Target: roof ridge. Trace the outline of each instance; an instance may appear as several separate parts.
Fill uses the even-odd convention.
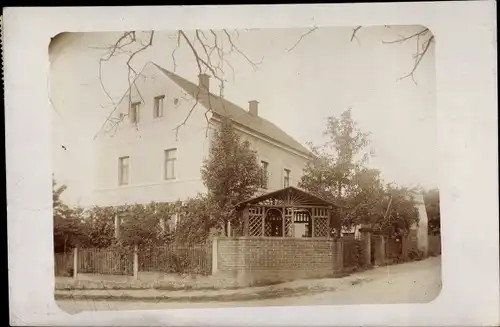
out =
[[[198,93],[200,89],[198,85],[179,75],[162,67],[154,62],[149,61],[155,66],[175,83],[190,95],[195,98],[203,105],[218,114],[229,118],[258,133],[262,134],[299,152],[309,155],[310,151],[293,137],[286,132],[274,123],[263,117],[251,115],[247,110],[235,103],[211,92],[208,90],[206,98],[208,106],[205,100],[200,98]],[[270,125],[269,127],[276,130],[278,132],[264,131],[265,126],[257,126],[264,124]],[[211,98],[217,102],[220,102],[221,108],[211,102]],[[238,122],[238,115],[241,121]],[[278,134],[282,134],[281,138]]]

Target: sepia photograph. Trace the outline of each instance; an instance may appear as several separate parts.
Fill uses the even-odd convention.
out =
[[[5,104],[5,125],[9,323],[13,326],[499,326],[500,317],[498,170],[498,111],[495,1],[258,5],[47,7],[7,7],[0,18]]]
[[[67,32],[56,35],[50,42],[50,101],[53,108],[53,216],[55,300],[69,314],[87,310],[115,310],[176,308],[413,303],[427,303],[438,297],[441,287],[440,205],[437,172],[437,126],[434,35],[426,26],[392,26],[388,25],[273,29],[226,29],[73,33]]]

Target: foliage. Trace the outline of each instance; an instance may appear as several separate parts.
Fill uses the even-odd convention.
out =
[[[120,227],[119,240],[123,245],[128,246],[136,245],[144,247],[153,246],[166,243],[170,240],[169,228],[167,223],[175,212],[175,204],[165,203],[157,203],[153,202],[146,205],[137,204],[126,206],[122,206],[117,209],[117,213],[122,221]]]
[[[424,192],[424,201],[428,218],[428,224],[429,234],[435,235],[440,233],[440,198],[438,189],[431,189],[431,190]]]
[[[213,215],[213,205],[211,205],[210,200],[207,195],[200,195],[195,198],[191,198],[185,202],[181,209],[180,216],[180,220],[177,225],[174,237],[174,242],[179,243],[200,243],[206,240],[209,235],[210,228],[216,227],[216,220],[211,218]]]
[[[419,261],[425,258],[425,255],[423,251],[416,249],[411,249],[406,256],[406,258],[403,258],[407,261]]]
[[[92,248],[123,248],[126,253],[134,245],[149,246],[162,245],[171,241],[171,235],[168,225],[170,219],[179,204],[153,203],[145,205],[127,205],[116,207],[94,207],[85,209],[77,208],[70,208],[61,201],[60,196],[66,188],[65,186],[57,187],[55,180],[53,186],[54,228],[54,244],[56,252],[62,252],[76,246]],[[115,219],[118,215],[121,220],[118,239],[115,234]]]
[[[332,117],[328,117],[324,134],[329,140],[322,146],[310,146],[313,154],[313,159],[308,162],[304,170],[303,175],[299,183],[299,187],[331,200],[341,201],[353,186],[353,181],[357,172],[361,170],[363,164],[369,159],[369,152],[365,151],[369,143],[369,133],[365,133],[360,130],[352,117],[351,109],[347,109],[341,114],[340,118]]]
[[[364,251],[365,249],[363,241],[351,240],[343,240],[343,260],[344,266],[353,269],[358,269],[365,265],[364,258]]]
[[[350,109],[343,111],[339,118],[329,117],[327,121],[325,134],[328,138],[328,142],[321,146],[312,146],[313,158],[308,162],[299,183],[299,187],[326,199],[336,202],[342,207],[342,226],[347,228],[360,224],[370,224],[386,234],[397,234],[408,230],[410,225],[419,217],[410,189],[393,185],[385,185],[380,177],[380,171],[365,166],[370,156],[370,151],[367,150],[370,134],[361,131],[352,117]]]
[[[87,209],[83,213],[84,218],[83,221],[83,226],[86,237],[84,247],[100,248],[106,248],[111,246],[115,241],[115,229],[114,222],[116,211],[113,207],[98,207],[97,206]]]
[[[220,130],[215,133],[209,158],[205,161],[201,169],[201,173],[203,181],[208,190],[208,195],[204,198],[199,198],[198,201],[202,199],[207,201],[208,210],[207,211],[211,213],[210,218],[204,217],[198,218],[203,220],[206,219],[215,220],[207,225],[213,225],[221,229],[226,227],[228,221],[234,221],[235,215],[234,208],[235,204],[253,196],[262,184],[262,171],[257,160],[257,155],[255,151],[251,149],[250,143],[242,140],[233,127],[229,119],[226,119],[222,122]]]
[[[81,209],[73,209],[64,204],[60,198],[61,194],[66,190],[66,185],[58,186],[54,178],[53,180],[53,225],[54,249],[56,253],[66,252],[83,242],[84,238],[84,234],[82,231]]]
[[[390,206],[388,202],[388,209],[386,216],[380,217],[376,223],[385,234],[389,235],[407,233],[412,225],[418,221],[418,211],[416,207],[416,203],[412,193],[413,191],[405,187],[397,186],[388,184],[386,187],[386,194],[389,196]]]

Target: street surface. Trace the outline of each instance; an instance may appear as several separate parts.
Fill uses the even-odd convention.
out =
[[[303,280],[290,283],[295,287],[305,288],[304,286],[313,288],[324,287],[325,292],[309,294],[303,292],[299,295],[257,300],[222,302],[199,302],[195,303],[185,302],[159,302],[117,301],[67,300],[57,300],[57,304],[65,311],[69,313],[75,313],[88,310],[132,310],[190,308],[238,307],[261,306],[273,306],[357,304],[424,303],[431,301],[438,296],[441,288],[441,262],[440,257],[433,257],[422,261],[376,268],[350,276],[349,283],[342,286],[342,279]],[[354,276],[359,278],[359,282],[352,282]]]

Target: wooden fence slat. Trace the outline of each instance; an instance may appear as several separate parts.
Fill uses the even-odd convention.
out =
[[[212,262],[211,249],[211,242],[201,244],[172,244],[151,249],[139,249],[139,265],[140,271],[145,271],[171,273],[210,274]],[[133,263],[128,252],[121,252],[120,250],[110,249],[84,248],[79,250],[77,266],[80,273],[111,274],[132,274],[131,267]],[[55,259],[56,270],[60,272],[63,261],[60,256]]]

